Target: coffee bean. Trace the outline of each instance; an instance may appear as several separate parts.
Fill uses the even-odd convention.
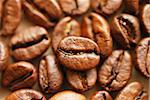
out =
[[[112,14],[117,11],[120,7],[122,3],[122,0],[91,0],[91,6],[95,12],[96,11],[98,13],[106,15],[108,15]]]
[[[129,84],[128,84],[118,95],[115,100],[148,100],[148,93],[147,92],[143,90],[143,85],[141,83],[137,82],[133,82]]]
[[[80,36],[80,32],[81,34],[80,29],[80,25],[77,21],[70,17],[66,17],[62,19],[56,26],[53,33],[52,38],[52,45],[55,52],[56,52],[57,48],[59,44],[62,39],[68,36]]]
[[[50,98],[49,100],[86,100],[86,97],[83,95],[69,90],[64,90],[66,91],[59,92]]]
[[[141,10],[140,17],[143,27],[143,30],[146,32],[144,33],[148,33],[150,36],[150,4],[145,4],[142,8]]]
[[[76,71],[70,70],[68,69],[66,73],[67,75],[67,79],[70,85],[76,90],[81,92],[82,90],[82,92],[88,90],[94,86],[96,82],[97,78],[97,71],[95,67],[94,69],[93,69],[86,71],[82,72],[84,71],[80,72],[82,71]]]
[[[90,0],[58,0],[61,7],[64,12],[69,15],[80,15],[84,13],[89,9],[90,5]]]
[[[146,38],[143,38],[145,39],[141,40],[137,46],[136,51],[136,67],[141,73],[147,77],[150,77],[150,37]]]
[[[64,38],[60,43],[57,50],[57,55],[60,62],[60,63],[68,68],[76,70],[81,70],[79,71],[88,70],[94,68],[98,65],[100,60],[99,51],[98,45],[93,41],[87,38],[71,36]]]
[[[127,14],[122,14],[115,16],[113,20],[112,21],[110,26],[112,35],[117,42],[124,48],[130,48],[132,45],[132,47],[136,45],[139,41],[141,37],[139,22],[137,18],[131,15]]]
[[[32,87],[35,83],[37,79],[37,74],[36,70],[32,64],[27,62],[21,61],[22,62],[13,63],[15,64],[10,64],[5,71],[2,76],[2,82],[3,86],[7,86],[5,87],[9,86],[11,91],[17,90],[23,88],[28,88]]]
[[[55,56],[51,54],[52,55],[48,55],[43,58],[40,62],[39,69],[39,83],[42,90],[43,91],[46,93],[52,93],[57,92],[60,88],[62,84],[63,80],[63,75],[61,70],[60,70],[58,62],[56,60]]]
[[[23,0],[23,8],[25,13],[30,20],[34,23],[38,25],[42,26],[46,28],[49,28],[55,25],[57,22],[62,16],[62,12],[59,5],[58,4],[56,0],[43,0],[45,1],[41,0]]]
[[[5,0],[0,0],[0,28],[2,23],[1,21],[2,21],[3,8],[3,5]]]
[[[2,27],[1,32],[0,34],[5,35],[5,36],[14,34],[16,29],[21,21],[21,0],[1,0],[0,3],[1,7],[0,5],[0,19],[2,19]]]
[[[46,100],[46,99],[43,94],[42,94],[39,92],[32,89],[20,89],[22,90],[18,90],[10,94],[6,97],[6,100]]]
[[[99,91],[95,93],[90,97],[90,100],[113,100],[110,94],[106,91]]]
[[[115,91],[119,90],[125,86],[128,82],[131,76],[132,69],[131,64],[132,66],[131,58],[130,54],[126,51],[120,50],[117,50],[113,51],[112,55],[108,57],[108,58],[104,63],[99,70],[98,75],[99,78],[98,79],[102,87],[108,91]]]
[[[7,67],[9,63],[9,57],[10,57],[8,48],[5,43],[1,40],[0,41],[0,71],[4,71]]]
[[[137,15],[139,12],[139,6],[140,0],[126,0],[125,3],[125,7],[124,11],[127,13],[134,15]]]
[[[105,57],[109,56],[112,52],[112,39],[110,35],[110,29],[108,24],[106,20],[101,16],[95,13],[91,13],[87,15],[86,15],[83,20],[82,23],[82,36],[85,37],[89,38],[95,41],[98,45],[100,50],[100,54],[104,56]]]
[[[11,40],[12,49],[12,53],[13,57],[17,59],[18,60],[29,60],[41,55],[41,54],[45,52],[49,46],[50,42],[50,37],[49,39],[48,32],[43,28],[38,26],[35,26],[31,27],[27,29],[22,32],[22,31],[19,33],[13,36]]]

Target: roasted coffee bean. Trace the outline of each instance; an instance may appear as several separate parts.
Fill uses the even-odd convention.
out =
[[[69,90],[64,90],[66,91],[59,92],[50,98],[49,100],[86,100],[86,97],[83,95]]]
[[[0,20],[2,17],[2,21],[1,25],[2,24],[1,28],[1,32],[0,34],[5,35],[5,36],[14,34],[16,29],[21,21],[21,0],[1,0],[0,3],[1,7],[0,5]]]
[[[118,95],[115,100],[148,100],[148,93],[147,92],[143,90],[143,85],[141,83],[137,82],[133,82],[129,84],[128,84]]]
[[[84,13],[89,9],[90,5],[90,0],[58,0],[59,3],[62,9],[66,14],[71,15],[80,15]]]
[[[108,24],[106,20],[101,16],[95,13],[91,13],[86,16],[84,18],[82,22],[82,29],[81,27],[82,32],[82,36],[85,37],[89,38],[95,41],[98,45],[100,50],[100,54],[104,56],[105,57],[109,56],[112,52],[112,39],[110,35],[110,29]]]
[[[0,0],[0,28],[2,23],[2,21],[1,23],[2,19],[3,7],[3,5],[5,0]]]
[[[90,97],[90,100],[113,100],[110,94],[106,91],[99,91],[95,93]]]
[[[62,84],[63,80],[63,75],[61,70],[60,70],[58,62],[56,60],[55,56],[51,54],[51,55],[46,56],[40,61],[39,70],[39,83],[42,90],[43,91],[46,93],[52,93],[57,92],[60,88]]]
[[[99,52],[100,52],[97,44],[93,41],[87,38],[71,36],[64,38],[60,43],[57,50],[57,55],[59,60],[61,64],[71,69],[83,71],[84,70],[88,70],[96,67],[99,63],[100,59]]]
[[[133,14],[133,15],[137,15],[139,12],[139,6],[140,0],[125,0],[125,9],[124,9],[126,13]]]
[[[127,14],[121,14],[116,16],[115,16],[113,20],[112,21],[110,26],[112,35],[117,42],[124,48],[130,48],[131,46],[135,46],[139,41],[141,37],[139,22],[137,18],[131,15]]]
[[[32,89],[20,89],[22,90],[18,90],[10,94],[6,97],[6,100],[46,100],[45,96],[41,93]]]
[[[94,8],[92,9],[98,13],[105,14],[103,15],[108,15],[112,14],[117,11],[120,7],[122,3],[122,0],[91,0],[91,7]]]
[[[138,45],[137,44],[136,53],[136,66],[139,71],[144,75],[147,77],[150,77],[150,37],[146,38],[140,41]]]
[[[12,53],[13,57],[17,59],[18,60],[29,60],[34,58],[40,55],[46,51],[49,46],[50,42],[50,37],[49,39],[48,32],[43,28],[38,26],[35,26],[31,27],[27,29],[23,32],[22,31],[19,33],[13,36],[11,40],[12,49]]]
[[[92,69],[84,72],[82,71],[83,72],[80,71],[76,71],[70,70],[68,69],[66,73],[67,75],[67,79],[70,85],[76,90],[82,92],[88,90],[94,86],[96,82],[97,78],[97,72],[96,68]]]
[[[0,71],[4,71],[7,67],[9,62],[9,52],[8,48],[5,43],[1,40],[0,41]]]
[[[52,45],[55,52],[56,52],[57,48],[59,44],[62,39],[68,36],[80,36],[80,32],[81,34],[80,29],[80,24],[75,20],[70,17],[66,17],[62,19],[56,26],[53,33],[52,38]]]
[[[5,87],[9,86],[11,91],[17,90],[23,88],[28,88],[32,87],[35,83],[37,79],[37,74],[36,70],[32,64],[27,62],[22,61],[20,62],[19,62],[12,64],[9,65],[2,76],[2,82],[3,86],[7,86]]]
[[[128,82],[131,76],[132,69],[131,65],[132,65],[131,57],[129,53],[126,51],[120,50],[116,50],[114,51],[113,51],[112,55],[106,60],[99,70],[98,75],[99,78],[98,79],[102,87],[108,91],[116,91],[122,89]]]
[[[25,13],[30,20],[34,23],[38,25],[42,26],[46,28],[49,28],[55,25],[59,19],[63,16],[62,13],[62,12],[59,5],[58,4],[56,0],[43,0],[45,1],[41,0],[23,0],[23,8]]]
[[[143,6],[141,10],[140,18],[143,26],[143,28],[146,34],[147,32],[150,36],[150,4],[147,4]]]

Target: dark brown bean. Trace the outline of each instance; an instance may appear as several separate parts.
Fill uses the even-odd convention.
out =
[[[126,13],[133,14],[133,15],[137,15],[139,12],[139,6],[140,0],[125,0],[125,9],[124,9]]]
[[[2,11],[0,13],[2,12],[2,27],[1,34],[7,36],[7,35],[11,35],[15,33],[16,28],[17,28],[21,21],[21,0],[5,0],[3,3],[2,7],[1,8]]]
[[[139,41],[141,37],[139,22],[137,18],[131,15],[127,14],[121,14],[116,16],[115,16],[110,25],[112,35],[117,42],[124,48],[130,48],[131,46],[135,46]]]
[[[23,0],[23,8],[25,13],[30,20],[34,23],[38,25],[42,26],[46,28],[49,28],[55,25],[59,19],[63,16],[62,13],[62,12],[56,0],[43,0],[45,1],[41,0]]]
[[[126,51],[120,50],[116,50],[114,51],[113,51],[112,55],[108,57],[108,58],[104,63],[99,70],[98,75],[99,78],[98,79],[102,87],[108,91],[116,91],[122,89],[128,82],[131,76],[132,69],[131,65],[132,65],[131,57],[129,53]]]
[[[90,100],[113,100],[110,94],[106,91],[99,91],[95,93],[90,97]]]
[[[147,92],[143,90],[143,85],[141,83],[137,82],[133,82],[129,84],[128,84],[118,95],[115,100],[148,100],[148,93]]]
[[[120,7],[122,3],[123,0],[91,0],[91,5],[94,11],[96,11],[98,13],[108,15],[112,14],[117,11]]]
[[[32,89],[20,89],[22,90],[18,90],[10,94],[6,97],[6,100],[46,100],[45,96],[39,92]]]
[[[83,71],[84,70],[88,70],[94,68],[98,65],[100,60],[99,51],[98,45],[93,41],[87,38],[71,36],[64,38],[60,43],[57,50],[57,55],[59,60],[61,64],[71,69]]]
[[[6,44],[1,40],[0,41],[0,71],[4,71],[7,67],[9,63],[9,59],[10,55],[9,54],[9,50]]]
[[[43,28],[38,26],[35,26],[31,27],[22,32],[22,31],[19,33],[13,36],[11,40],[12,52],[13,57],[18,60],[29,60],[41,55],[43,53],[48,49],[50,43],[50,39],[48,35],[48,32]]]
[[[105,57],[109,56],[110,54],[111,56],[112,50],[112,39],[110,35],[110,29],[108,24],[106,20],[101,16],[95,13],[91,13],[86,16],[84,18],[82,22],[82,29],[81,27],[82,32],[82,36],[85,37],[89,38],[95,41],[98,45],[100,50],[100,54],[104,56]]]
[[[73,15],[80,15],[86,12],[89,8],[90,4],[90,0],[58,0],[60,5],[62,9],[66,14]]]
[[[58,61],[56,61],[55,55],[51,55],[53,54],[46,56],[40,61],[39,70],[39,84],[43,92],[48,93],[52,93],[57,92],[60,88],[63,82],[63,75],[61,69],[59,67]]]
[[[68,36],[80,36],[81,32],[80,31],[80,24],[75,20],[70,17],[66,17],[62,19],[56,26],[53,33],[52,38],[52,45],[55,52],[56,52],[57,48],[59,44],[62,39]]]
[[[77,93],[73,91],[68,90],[64,90],[66,91],[59,92],[50,98],[48,99],[51,100],[86,100],[86,97],[84,95]]]
[[[37,74],[36,70],[32,64],[27,62],[21,61],[22,62],[13,63],[15,64],[10,64],[5,71],[2,76],[2,82],[3,86],[9,86],[11,91],[17,90],[23,88],[28,88],[32,87],[35,83],[37,79]]]
[[[140,41],[138,45],[137,44],[136,53],[136,67],[141,73],[147,77],[150,77],[150,37],[149,37],[147,38],[146,38]]]
[[[67,75],[67,79],[69,83],[73,88],[74,89],[81,92],[82,90],[82,92],[88,90],[94,86],[96,82],[97,78],[97,72],[96,68],[92,69],[84,72],[82,71],[83,72],[80,71],[76,71],[70,70],[68,69],[66,73]]]

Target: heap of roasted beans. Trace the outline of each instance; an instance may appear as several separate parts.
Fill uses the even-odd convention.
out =
[[[86,96],[84,96],[84,92],[89,90],[96,86],[98,87],[96,92],[89,94],[90,100],[148,100],[148,91],[145,91],[143,83],[137,81],[129,82],[132,76],[134,65],[140,75],[147,79],[150,78],[150,0],[0,0],[0,70],[2,74],[1,87],[7,87],[12,92],[7,96],[5,100],[80,100],[87,100]],[[18,31],[17,30],[24,19],[33,24],[32,26]],[[38,81],[38,89],[33,88]],[[11,57],[12,61],[9,61]]]

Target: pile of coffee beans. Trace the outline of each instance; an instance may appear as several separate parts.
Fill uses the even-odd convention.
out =
[[[91,89],[95,86],[99,87],[98,91],[96,91],[88,96],[92,100],[148,100],[148,92],[144,87],[145,84],[137,81],[129,82],[132,76],[134,66],[141,75],[148,80],[150,77],[150,0],[0,0],[0,70],[2,74],[1,77],[1,86],[9,89],[12,93],[5,97],[5,100],[86,100],[85,92]],[[18,27],[24,18],[34,25],[21,31],[17,31]],[[37,82],[38,84],[37,89],[33,88]],[[13,61],[9,61],[11,57]]]

